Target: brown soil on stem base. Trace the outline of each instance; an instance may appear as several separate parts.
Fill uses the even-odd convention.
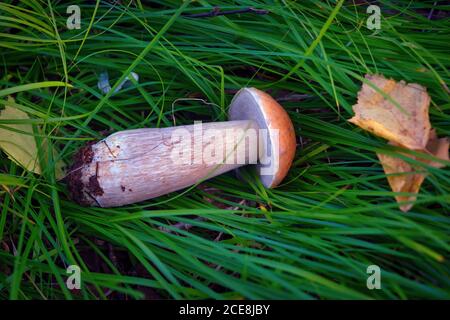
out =
[[[92,201],[86,197],[86,192],[83,190],[88,189],[88,194],[92,197],[96,196],[100,196],[103,194],[103,190],[100,185],[97,178],[97,174],[89,177],[89,181],[87,185],[85,185],[82,179],[82,169],[85,165],[89,165],[93,161],[94,153],[91,145],[96,142],[91,142],[83,147],[75,154],[73,163],[69,170],[69,173],[67,177],[67,181],[70,197],[76,202],[82,205],[91,205]],[[96,202],[95,198],[92,199]]]

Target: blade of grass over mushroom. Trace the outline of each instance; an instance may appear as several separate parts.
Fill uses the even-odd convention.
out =
[[[345,1],[230,2],[216,1],[181,3],[177,0],[146,2],[97,2],[74,1],[82,13],[81,29],[67,30],[66,2],[52,2],[53,18],[46,2],[5,0],[0,3],[0,26],[8,36],[0,36],[0,100],[13,95],[17,108],[29,115],[29,124],[42,130],[31,133],[36,140],[49,139],[58,156],[46,165],[45,174],[40,175],[24,170],[0,151],[0,299],[137,299],[204,298],[225,299],[331,299],[354,298],[391,299],[449,299],[450,171],[410,161],[428,173],[413,208],[406,215],[400,211],[376,153],[392,156],[400,153],[380,139],[347,122],[365,74],[377,74],[426,87],[430,98],[430,121],[440,137],[450,136],[448,91],[450,62],[448,58],[448,8],[442,2],[377,1],[382,13],[380,31],[366,29],[367,5]],[[224,115],[236,91],[245,85],[267,90],[286,109],[294,125],[298,145],[293,165],[283,185],[266,191],[250,168],[237,177],[231,172],[187,189],[137,204],[107,209],[81,207],[69,199],[65,183],[56,181],[50,172],[58,158],[69,164],[75,151],[85,143],[128,128],[151,128],[193,124],[196,119],[211,123]],[[97,74],[107,69],[114,86],[131,71],[138,73],[140,82],[107,97],[97,88]],[[222,12],[250,7],[270,11],[265,15],[240,14],[190,19],[179,15],[208,12],[218,5]],[[66,288],[66,267],[73,262],[82,268],[82,289],[76,292]],[[382,271],[382,290],[367,290],[367,266],[378,265]],[[68,79],[64,78],[63,58],[67,64]],[[13,123],[1,122],[2,129]],[[216,108],[200,100],[221,106]]]

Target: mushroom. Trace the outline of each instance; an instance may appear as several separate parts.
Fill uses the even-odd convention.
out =
[[[296,146],[295,132],[291,121],[285,110],[268,94],[254,88],[242,88],[234,97],[229,108],[229,121],[160,128],[148,128],[119,131],[94,144],[89,144],[80,149],[75,155],[73,164],[67,178],[70,197],[80,204],[89,206],[114,207],[138,202],[156,197],[191,186],[207,179],[248,164],[256,164],[262,184],[269,189],[278,185],[286,175],[294,158]]]

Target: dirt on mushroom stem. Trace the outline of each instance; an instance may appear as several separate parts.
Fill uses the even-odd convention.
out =
[[[95,144],[95,141],[91,141],[77,151],[74,157],[73,163],[69,169],[68,174],[65,180],[67,184],[70,196],[73,200],[81,205],[89,205],[90,201],[86,197],[85,193],[83,191],[86,187],[90,193],[95,196],[103,194],[103,191],[99,183],[96,175],[94,175],[89,178],[89,182],[87,186],[85,186],[82,180],[82,168],[87,165],[93,162],[94,153],[92,149],[92,145]]]

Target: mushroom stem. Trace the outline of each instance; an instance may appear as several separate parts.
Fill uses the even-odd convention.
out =
[[[94,144],[85,146],[77,154],[68,179],[72,199],[83,205],[110,207],[125,205],[156,197],[188,187],[202,181],[247,164],[257,164],[258,157],[259,125],[251,119],[234,121],[188,125],[165,128],[151,128],[120,131]]]

